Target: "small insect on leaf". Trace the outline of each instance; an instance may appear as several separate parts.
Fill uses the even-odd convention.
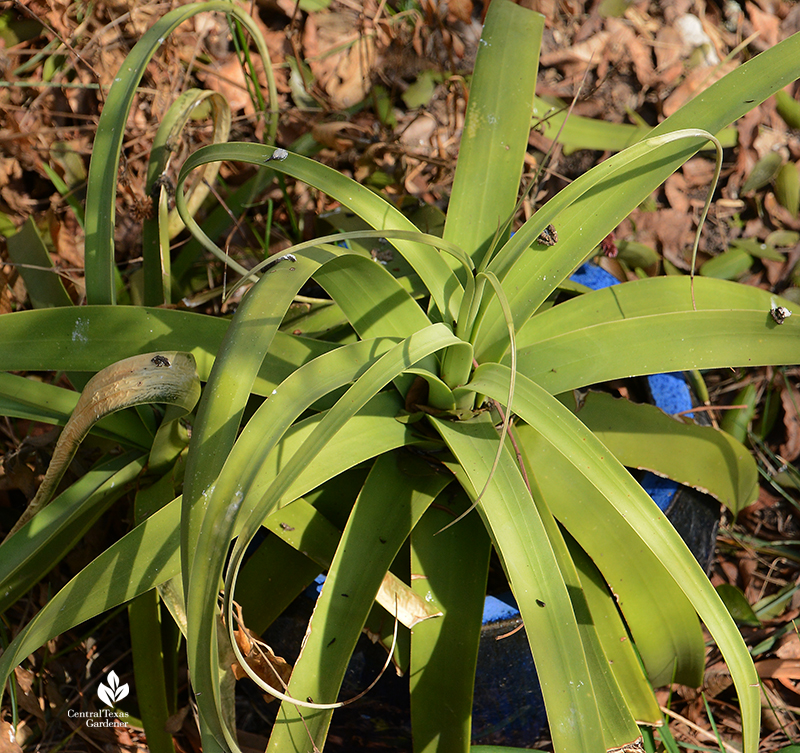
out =
[[[537,242],[549,247],[554,246],[558,241],[558,236],[556,230],[552,224],[549,224],[539,235],[537,238]]]
[[[282,148],[277,148],[272,154],[265,159],[265,162],[276,161],[281,161],[285,160],[288,156],[288,151]]]
[[[785,307],[781,306],[777,306],[773,299],[770,314],[777,325],[781,325],[792,315],[791,311]]]

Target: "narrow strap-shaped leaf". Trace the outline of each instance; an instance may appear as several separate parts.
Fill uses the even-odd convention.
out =
[[[215,11],[234,15],[251,33],[267,66],[268,78],[272,80],[269,64],[270,57],[259,28],[246,12],[226,0],[212,0],[208,2],[176,8],[159,19],[141,38],[127,56],[108,94],[98,124],[88,178],[86,208],[85,240],[87,300],[93,304],[114,304],[115,300],[113,231],[115,218],[115,205],[119,163],[125,127],[135,94],[148,63],[168,35],[184,21],[199,13]],[[274,87],[271,83],[272,108],[276,107]]]
[[[136,307],[82,306],[5,314],[0,332],[0,361],[4,370],[33,371],[50,369],[95,372],[134,353],[143,353],[158,349],[190,352],[194,355],[200,380],[207,381],[216,355],[230,325],[225,319],[172,309]],[[338,346],[331,343],[298,337],[278,331],[274,336],[269,352],[262,364],[252,388],[255,394],[267,395],[298,366]],[[138,440],[141,435],[129,429],[127,435]],[[20,379],[0,372],[0,379]],[[142,439],[144,448],[150,443]]]
[[[645,155],[631,165],[625,176],[604,181],[559,214],[555,224],[559,238],[557,245],[547,249],[542,247],[529,250],[519,256],[513,274],[514,284],[520,284],[519,297],[512,303],[517,317],[528,293],[532,295],[530,312],[534,311],[547,294],[545,286],[558,283],[569,275],[582,259],[648,195],[704,144],[702,138],[661,147],[656,155]],[[799,72],[797,61],[800,57],[800,34],[796,34],[740,66],[700,94],[656,127],[649,136],[654,137],[687,128],[700,129],[714,134],[796,79]],[[500,341],[504,334],[499,311],[495,308],[476,348],[479,360],[498,360],[506,345]],[[544,206],[532,219],[545,220]],[[500,279],[505,281],[505,272],[495,269]]]
[[[94,424],[103,417],[128,407],[156,403],[164,403],[178,408],[178,413],[170,416],[170,421],[191,410],[197,401],[201,389],[192,354],[169,351],[153,353],[130,357],[105,368],[88,382],[58,440],[46,473],[35,496],[7,536],[12,536],[29,520],[48,504],[58,484],[77,451],[80,444]]]
[[[331,437],[376,393],[406,368],[439,349],[460,343],[443,325],[439,324],[427,328],[389,350],[362,374],[356,383],[322,420],[318,428],[282,469],[265,499],[260,500],[248,489],[261,464],[253,452],[243,449],[256,439],[261,454],[268,452],[300,412],[320,395],[353,378],[353,370],[361,371],[364,361],[347,360],[348,354],[341,349],[323,357],[323,362],[341,358],[342,368],[327,368],[319,379],[309,380],[307,372],[323,364],[311,364],[295,373],[288,383],[278,387],[270,400],[263,404],[244,432],[227,462],[223,474],[208,479],[203,508],[198,510],[197,533],[193,550],[191,581],[187,590],[187,612],[189,620],[188,649],[196,687],[200,686],[205,697],[197,700],[205,706],[205,714],[221,740],[231,740],[230,734],[217,714],[214,698],[219,694],[213,653],[216,647],[214,614],[216,607],[217,584],[226,553],[217,545],[244,512],[250,515],[248,523],[240,533],[239,542],[252,538],[263,518],[309,465]],[[243,348],[252,359],[252,338],[231,338],[231,352],[234,361]],[[233,573],[244,550],[237,547],[231,559]],[[360,346],[364,350],[374,347],[372,341]],[[240,308],[245,323],[250,315]],[[229,582],[226,592],[233,593],[233,585]],[[262,280],[251,294],[264,284]]]
[[[522,616],[529,639],[548,715],[554,747],[558,750],[580,750],[589,753],[605,753],[603,734],[590,672],[571,600],[542,516],[550,514],[546,507],[542,509],[534,502],[518,467],[505,447],[494,472],[490,475],[499,437],[487,413],[467,422],[452,422],[430,419],[451,450],[459,464],[452,469],[473,500],[486,487],[477,505],[501,560]],[[497,399],[505,400],[507,393]]]
[[[80,393],[50,384],[0,371],[0,414],[9,417],[20,418],[63,426],[68,422],[80,398]],[[120,444],[146,450],[152,442],[152,434],[144,424],[139,415],[132,411],[123,411],[106,417],[93,426],[90,431],[94,435],[104,437]]]
[[[532,113],[544,16],[504,0],[496,0],[489,7],[477,55],[444,233],[444,238],[467,250],[480,270],[484,268],[493,238],[499,233],[501,242],[508,237],[507,223],[515,208]]]
[[[693,369],[786,364],[800,362],[800,317],[790,318],[778,326],[770,315],[773,298],[790,309],[794,305],[757,288],[709,278],[695,278],[694,288],[697,310],[693,308],[689,279],[681,277],[660,277],[627,283],[586,294],[533,317],[517,334],[518,370],[553,394],[616,378]]]
[[[758,468],[749,450],[726,433],[715,428],[677,420],[653,405],[639,404],[604,393],[593,392],[587,395],[576,415],[615,455],[625,467],[652,471],[715,497],[735,515],[741,508],[754,502],[758,496]]]
[[[97,518],[117,499],[128,490],[128,486],[142,471],[146,462],[146,455],[137,451],[101,461],[56,498],[20,531],[20,535],[11,538],[0,546],[0,613],[4,612],[19,598],[49,572],[76,543]]]
[[[50,639],[153,588],[180,576],[180,532],[181,498],[179,497],[152,515],[101,554],[57,593],[16,638],[0,658],[0,689],[4,685],[13,668]],[[356,416],[340,431],[336,446],[330,446],[321,452],[316,463],[304,471],[290,490],[297,489],[298,496],[337,475],[375,456],[415,442],[406,426],[392,420],[403,405],[392,394],[382,393],[368,403],[363,413]],[[315,427],[300,427],[298,447]],[[42,512],[45,517],[51,512],[52,504]]]
[[[393,229],[416,231],[417,227],[381,196],[326,166],[292,153],[279,160],[272,158],[275,152],[273,148],[251,143],[231,143],[203,147],[188,158],[181,171],[179,183],[193,170],[208,162],[226,160],[262,165],[268,162],[273,169],[299,179],[324,192],[350,209],[376,230]],[[442,316],[454,321],[457,316],[463,290],[452,270],[441,254],[433,250],[427,245],[408,240],[397,239],[391,242],[411,265],[425,284]],[[184,216],[184,220],[198,239],[206,235],[191,219]]]
[[[520,228],[491,262],[489,267],[502,281],[513,280],[515,284],[506,283],[509,300],[517,327],[525,323],[554,290],[586,257],[588,249],[581,243],[566,244],[559,233],[559,242],[552,246],[537,243],[537,237],[551,223],[559,224],[557,218],[600,185],[614,184],[619,186],[620,195],[624,197],[625,180],[631,176],[630,168],[645,158],[654,159],[657,155],[675,148],[676,142],[688,141],[693,144],[714,137],[704,131],[693,128],[651,137],[602,162],[578,178],[555,196]],[[499,314],[497,302],[486,302],[480,320],[482,326],[475,341],[485,360],[497,360],[508,345],[500,335],[505,326],[505,318]],[[537,248],[528,248],[536,243]]]
[[[431,474],[428,466],[422,459],[414,463],[393,453],[379,457],[373,466],[348,520],[316,606],[287,690],[288,696],[320,702],[335,701],[353,652],[386,571],[419,518],[437,496],[453,479],[448,472]],[[308,717],[293,705],[283,701],[268,745],[277,751],[300,746],[311,738],[319,749],[323,747],[333,711],[327,711]],[[385,605],[391,614],[396,611],[391,605]]]
[[[473,695],[491,546],[491,541],[478,514],[473,513],[446,531],[440,530],[468,508],[470,503],[465,493],[460,491],[446,502],[450,509],[430,508],[412,532],[412,587],[428,603],[444,612],[441,618],[420,623],[412,630],[410,667],[411,717],[415,753],[440,751],[469,751]]]
[[[517,441],[553,514],[581,544],[597,564],[614,593],[636,643],[637,650],[654,685],[659,686],[675,681],[691,686],[701,683],[705,652],[703,637],[695,610],[659,560],[630,528],[617,525],[615,511],[607,509],[610,503],[584,475],[575,471],[572,459],[565,456],[547,435],[524,423],[516,428]]]
[[[565,408],[540,387],[521,375],[517,375],[514,412],[557,444],[559,450],[574,463],[575,472],[581,473],[607,498],[616,512],[617,524],[636,531],[644,543],[659,559],[686,595],[714,638],[731,672],[742,709],[745,753],[755,753],[758,746],[759,724],[759,679],[746,646],[734,622],[694,557],[654,503],[600,442]],[[509,372],[501,365],[488,364],[477,369],[472,385],[477,392],[502,400],[508,388]]]

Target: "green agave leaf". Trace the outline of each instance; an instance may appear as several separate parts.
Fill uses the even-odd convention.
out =
[[[415,626],[411,635],[411,660],[409,672],[411,699],[411,716],[415,753],[440,750],[456,751],[469,749],[474,684],[491,547],[491,541],[478,514],[469,515],[452,528],[442,531],[443,527],[468,509],[469,501],[463,490],[451,498],[441,500],[442,509],[428,509],[411,534],[411,587],[432,607],[444,613],[441,618],[425,621]]]
[[[551,513],[532,499],[517,465],[505,448],[501,454],[494,475],[490,476],[499,438],[488,413],[466,422],[430,420],[450,448],[459,464],[452,467],[459,481],[474,501],[485,486],[483,497],[478,502],[478,508],[502,562],[525,625],[542,690],[555,749],[605,752],[603,733],[595,697],[595,690],[570,596],[543,518]]]
[[[161,350],[178,350],[194,354],[200,379],[207,382],[216,355],[230,325],[228,320],[173,309],[103,306],[83,306],[56,309],[18,312],[4,315],[0,336],[0,363],[8,371],[62,370],[96,372],[114,362],[135,354]],[[298,366],[337,346],[332,344],[276,332],[270,350],[260,368],[252,389],[256,394],[267,395]],[[39,397],[35,394],[29,397],[34,406]],[[0,379],[13,379],[0,371]],[[149,438],[142,446],[149,446]]]
[[[343,312],[354,329],[363,340],[372,337],[404,337],[430,325],[430,321],[416,301],[407,294],[390,273],[374,261],[355,254],[349,254],[325,265],[314,278],[329,294]]]
[[[227,580],[235,577],[235,571],[246,546],[244,542],[253,536],[265,512],[282,499],[293,498],[291,491],[321,456],[322,450],[339,451],[338,432],[351,421],[354,413],[371,400],[381,388],[398,373],[432,353],[447,347],[466,345],[455,339],[443,324],[432,325],[398,344],[375,360],[356,380],[354,384],[326,415],[320,418],[319,423],[293,454],[283,453],[286,460],[268,488],[263,478],[255,480],[244,493],[242,513],[249,515],[232,555]],[[282,407],[276,398],[268,402],[262,416],[269,419],[270,427],[284,422],[275,420],[275,414],[271,414],[270,407],[275,406],[274,410],[295,411],[298,401],[291,396],[294,386],[307,390],[307,381],[298,379],[285,390],[279,389],[276,397],[283,397],[286,407]],[[333,436],[337,436],[337,450],[333,450],[329,443]],[[236,476],[247,478],[247,471]],[[262,436],[262,445],[269,444]],[[360,346],[371,346],[370,341]],[[229,582],[227,592],[233,589]],[[352,365],[348,364],[348,371],[352,371]],[[221,477],[216,488],[220,488]]]
[[[694,278],[694,291],[698,310],[693,310],[689,279],[681,277],[661,277],[631,282],[587,294],[558,305],[534,317],[523,326],[517,337],[519,371],[553,394],[617,378],[694,369],[800,363],[800,338],[795,330],[800,328],[800,317],[788,319],[784,325],[777,325],[769,313],[773,305],[784,305],[791,309],[792,304],[757,288],[714,279]]]
[[[734,513],[755,501],[758,495],[758,470],[754,459],[747,448],[722,431],[673,418],[654,406],[638,404],[603,393],[590,392],[579,409],[573,409],[577,416],[616,457],[624,466],[652,471],[713,496]]]
[[[274,148],[252,143],[233,143],[224,145],[211,145],[198,150],[186,160],[179,176],[178,187],[190,172],[208,162],[228,160],[260,165],[267,163],[275,170],[299,179],[324,192],[353,211],[375,229],[419,231],[415,225],[379,195],[332,169],[296,154],[289,154],[283,159],[273,159]],[[461,285],[440,253],[433,253],[427,245],[399,239],[391,243],[411,265],[424,283],[440,312],[449,319],[455,320],[463,291]],[[217,254],[216,247],[191,218],[182,212],[182,217],[195,236],[206,240],[204,245]],[[177,201],[182,201],[179,189]]]
[[[319,598],[287,691],[288,696],[324,702],[336,700],[350,659],[384,576],[403,543],[425,510],[451,480],[448,473],[430,474],[428,465],[420,459],[414,473],[407,458],[402,466],[396,453],[380,456],[373,467],[350,515]],[[284,700],[268,744],[276,750],[302,746],[309,736],[320,749],[327,736],[332,710],[310,716]]]
[[[573,463],[575,471],[585,476],[611,504],[610,510],[616,511],[616,525],[634,530],[680,586],[711,633],[728,665],[739,697],[744,725],[744,749],[746,753],[755,753],[758,745],[759,723],[759,681],[750,656],[739,632],[710,583],[691,553],[654,503],[599,441],[571,414],[544,390],[519,373],[516,384],[514,412],[553,442],[560,452]],[[476,392],[501,400],[508,393],[509,371],[500,365],[488,364],[477,369],[472,385]]]

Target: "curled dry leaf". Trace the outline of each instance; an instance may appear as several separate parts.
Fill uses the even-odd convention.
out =
[[[800,392],[793,386],[786,384],[781,392],[781,400],[784,412],[783,421],[787,439],[780,445],[779,452],[782,459],[788,463],[793,462],[800,454],[800,419],[798,419],[798,411],[800,407]]]
[[[363,100],[371,89],[371,72],[376,60],[376,48],[374,36],[359,28],[358,15],[348,10],[335,13],[322,13],[309,16],[305,29],[303,42],[309,65],[318,83],[326,93],[333,107],[337,109],[345,109]]]
[[[0,724],[0,753],[22,753],[22,748],[16,741],[16,736],[12,725],[4,720]]]
[[[237,603],[237,627],[234,632],[237,645],[244,656],[248,665],[263,682],[279,691],[284,693],[292,672],[292,666],[282,658],[276,655],[269,646],[262,641],[244,625],[241,608]],[[239,663],[232,665],[233,675],[238,680],[247,676],[246,672]],[[275,700],[271,695],[263,696],[267,702]]]

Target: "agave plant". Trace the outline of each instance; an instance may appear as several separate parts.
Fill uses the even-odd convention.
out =
[[[172,749],[163,724],[170,710],[158,621],[160,599],[184,635],[205,751],[236,751],[232,664],[282,701],[268,749],[279,751],[322,749],[356,640],[369,619],[381,622],[398,664],[408,671],[415,750],[469,750],[473,685],[490,553],[496,551],[524,619],[557,751],[607,751],[639,739],[638,723],[661,723],[652,688],[672,680],[699,685],[703,661],[702,619],[729,664],[742,708],[745,752],[756,753],[759,729],[759,682],[746,647],[732,619],[688,548],[624,466],[646,467],[710,491],[734,511],[754,499],[757,475],[745,448],[719,431],[666,418],[649,406],[595,408],[584,415],[567,397],[572,390],[612,379],[667,371],[800,362],[799,318],[777,322],[769,312],[782,302],[757,289],[713,279],[670,277],[640,280],[558,301],[560,286],[614,227],[670,174],[744,112],[799,76],[800,37],[794,36],[729,74],[636,143],[583,175],[510,235],[532,114],[543,17],[503,0],[490,5],[474,75],[453,190],[442,237],[425,234],[384,198],[323,165],[269,145],[234,143],[217,143],[196,151],[180,169],[176,210],[197,240],[253,284],[230,322],[185,311],[116,305],[113,239],[115,177],[126,115],[144,67],[165,35],[194,12],[224,10],[247,26],[247,17],[223,1],[172,10],[136,45],[108,98],[98,131],[87,200],[86,280],[89,305],[6,314],[0,333],[0,359],[7,370],[60,370],[101,373],[102,385],[121,379],[119,360],[132,357],[146,388],[107,406],[108,417],[91,428],[130,450],[106,459],[29,520],[0,547],[0,603],[4,610],[46,573],[125,487],[139,477],[135,526],[66,585],[13,640],[0,659],[0,679],[52,637],[119,604],[130,603],[136,685],[152,750]],[[195,170],[227,160],[246,162],[299,179],[339,201],[365,228],[316,239],[252,270],[235,265],[198,225],[183,186]],[[259,633],[321,571],[328,573],[290,680],[284,688],[241,650],[244,624]],[[78,399],[72,392],[1,373],[2,414],[66,423]],[[145,235],[145,276],[150,303],[168,300],[171,284],[166,207],[162,199],[161,223]],[[331,296],[285,330],[293,300],[311,277]],[[398,277],[373,260],[369,250],[376,238],[386,239],[413,271]],[[303,335],[320,321],[345,323],[350,334],[335,343]],[[161,373],[175,367],[186,378],[179,394],[157,387]],[[190,353],[203,386],[189,437],[179,416],[195,404],[197,385]],[[262,526],[271,533],[250,561],[244,554]],[[159,426],[159,414],[129,407],[154,402],[171,404]],[[539,236],[552,224],[558,233],[554,246]],[[165,163],[154,152],[153,184]],[[664,455],[658,437],[680,449]],[[630,631],[644,667],[626,639]],[[258,406],[244,424],[247,404]]]

